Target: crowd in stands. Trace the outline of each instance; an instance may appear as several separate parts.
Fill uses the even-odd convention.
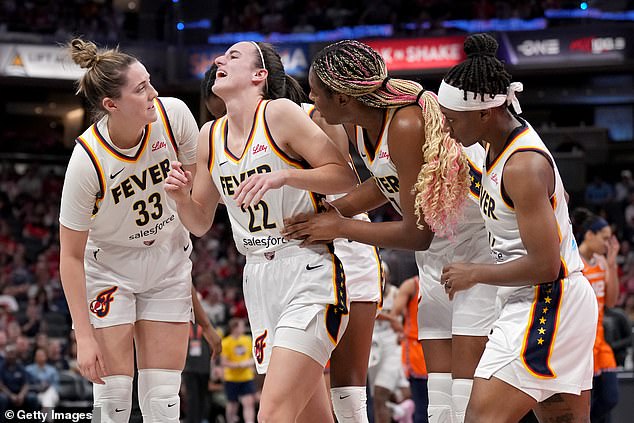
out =
[[[451,2],[440,0],[310,0],[306,1],[286,0],[239,0],[228,2],[207,2],[206,6],[196,0],[162,0],[151,5],[133,1],[116,3],[112,0],[78,0],[55,2],[6,0],[0,3],[0,33],[16,33],[52,36],[63,41],[71,34],[81,34],[88,39],[114,41],[142,38],[142,25],[157,27],[158,32],[144,30],[155,37],[162,38],[169,33],[163,30],[168,27],[174,27],[179,20],[197,20],[204,18],[212,20],[209,33],[220,33],[254,31],[263,33],[280,32],[284,33],[299,32],[310,33],[315,31],[336,29],[345,26],[392,24],[396,33],[415,35],[436,35],[446,33],[441,24],[445,20],[474,19],[528,19],[544,17],[544,11],[550,9],[579,9],[579,2],[566,0],[458,0]],[[590,4],[594,8],[614,10],[634,10],[634,1],[611,2],[596,0]],[[198,15],[189,17],[186,10],[195,10]],[[181,7],[182,12],[175,12],[172,8]]]

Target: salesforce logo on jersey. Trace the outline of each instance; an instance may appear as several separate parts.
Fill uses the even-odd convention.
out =
[[[295,44],[276,44],[275,47],[282,60],[286,73],[294,77],[304,77],[307,75],[309,66],[308,55],[308,44],[293,43]],[[204,48],[188,49],[187,72],[187,78],[203,79],[205,73],[214,62],[215,58],[224,54],[231,45],[215,45]]]
[[[243,238],[243,244],[245,248],[254,247],[262,247],[266,248],[279,246],[290,242],[282,237],[276,237],[268,236],[266,237],[259,237]]]

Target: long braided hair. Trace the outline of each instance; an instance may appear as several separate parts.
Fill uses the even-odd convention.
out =
[[[462,206],[468,194],[469,184],[467,160],[460,146],[443,129],[443,117],[435,94],[424,90],[420,84],[410,80],[389,78],[384,60],[377,52],[367,45],[354,40],[344,40],[327,46],[317,54],[312,64],[313,71],[330,93],[337,92],[352,96],[367,106],[377,108],[396,108],[417,103],[421,108],[425,124],[425,142],[422,147],[423,163],[413,190],[417,192],[415,208],[418,227],[422,229],[427,225],[434,232],[439,235],[451,235],[462,213]]]
[[[506,94],[512,78],[510,74],[506,71],[502,62],[495,57],[499,46],[496,39],[486,33],[469,35],[464,42],[464,50],[467,56],[466,60],[450,69],[444,78],[445,82],[464,91],[464,100],[467,100],[467,90],[475,94],[474,99],[480,94],[482,102],[486,94],[492,98],[498,94]]]

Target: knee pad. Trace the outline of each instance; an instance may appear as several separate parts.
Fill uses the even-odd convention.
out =
[[[429,402],[427,411],[429,423],[452,423],[452,375],[449,373],[428,373],[428,394]]]
[[[111,376],[101,377],[105,384],[93,384],[94,407],[93,410],[93,421],[103,423],[128,423],[132,404],[133,378],[126,375],[115,375]]]
[[[366,386],[348,386],[344,387],[331,388],[331,398],[335,415],[339,423],[368,423],[367,409],[366,405],[367,399]]]
[[[452,386],[452,403],[454,423],[464,423],[466,411],[468,404],[473,384],[473,379],[454,379]]]
[[[181,371],[176,370],[154,369],[139,369],[138,387],[139,403],[144,422],[178,423],[180,414],[180,402],[179,393],[181,382]]]

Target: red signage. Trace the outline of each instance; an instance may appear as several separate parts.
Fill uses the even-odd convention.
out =
[[[444,69],[449,68],[459,63],[466,58],[462,47],[466,36],[450,36],[452,37],[429,38],[397,39],[363,41],[379,52],[384,59],[386,63],[388,70],[392,71],[409,70],[432,69]]]

